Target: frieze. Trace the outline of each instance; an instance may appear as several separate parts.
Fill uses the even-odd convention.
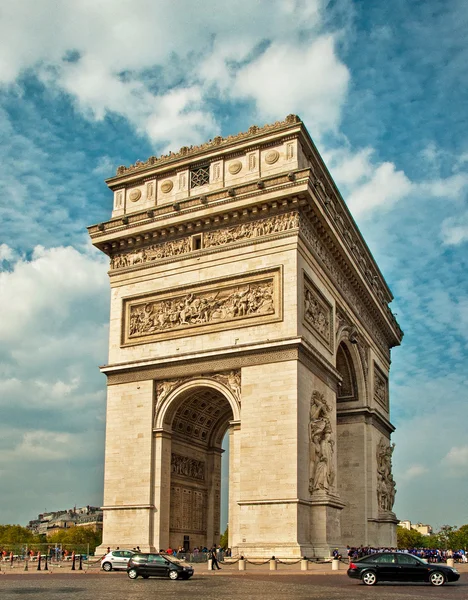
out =
[[[249,222],[211,232],[204,233],[204,247],[208,248],[232,243],[242,239],[253,238],[285,231],[299,227],[299,216],[297,212],[289,212],[267,218]]]
[[[203,240],[203,248],[211,248],[237,242],[241,240],[282,232],[297,228],[299,224],[299,214],[294,211],[221,229],[204,233]],[[177,240],[164,242],[148,246],[144,248],[124,253],[120,253],[113,256],[110,265],[111,270],[125,268],[152,262],[162,259],[188,254],[192,251],[191,235]]]
[[[155,244],[141,249],[130,252],[117,254],[112,257],[110,265],[111,269],[124,268],[151,262],[169,257],[173,257],[189,253],[191,249],[190,236],[182,239],[164,242],[159,244]]]
[[[325,247],[317,231],[308,218],[300,215],[300,233],[302,234],[312,250],[328,271],[342,294],[347,300],[356,310],[362,320],[368,328],[386,356],[389,357],[389,345],[385,337],[375,323],[369,312],[342,271],[337,262],[332,256],[330,250]]]
[[[388,410],[388,381],[385,375],[381,371],[374,361],[374,400],[382,406],[386,410]]]
[[[333,311],[332,306],[304,273],[304,294],[303,298],[304,310],[304,322],[312,329],[313,333],[333,351],[333,333],[332,329],[333,317]]]
[[[138,343],[145,343],[154,339],[185,336],[201,333],[204,328],[209,327],[210,331],[246,325],[245,320],[251,320],[255,323],[281,319],[280,282],[280,268],[261,272],[254,275],[219,280],[207,285],[200,284],[138,298],[124,300],[122,341],[123,345]]]
[[[171,471],[173,475],[191,478],[203,481],[205,480],[205,462],[173,453],[171,455]]]

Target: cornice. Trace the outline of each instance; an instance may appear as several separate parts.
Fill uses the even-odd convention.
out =
[[[195,198],[191,197],[186,199],[116,218],[88,227],[88,231],[93,243],[103,251],[110,254],[112,248],[106,248],[104,243],[109,241],[116,242],[132,236],[132,229],[141,228],[144,234],[151,232],[151,238],[158,238],[154,234],[159,228],[168,230],[165,234],[178,232],[182,233],[186,227],[191,225],[195,230],[200,220],[200,225],[208,219],[214,219],[217,215],[213,214],[213,208],[218,208],[220,212],[224,211],[223,217],[230,212],[244,215],[255,208],[258,203],[257,210],[261,210],[264,203],[275,205],[291,202],[290,197],[305,191],[309,185],[310,175],[310,169],[302,169],[294,171],[275,175],[253,182],[243,183],[236,186],[226,187]],[[284,193],[288,196],[279,200],[271,195]],[[251,200],[247,206],[237,206],[247,200]]]
[[[146,176],[146,172],[165,166],[174,166],[176,169],[176,163],[188,158],[193,159],[201,157],[208,152],[223,150],[228,149],[233,145],[237,145],[242,142],[249,141],[254,141],[268,134],[286,131],[294,127],[301,126],[302,122],[297,115],[289,115],[282,121],[278,121],[272,124],[267,124],[261,127],[254,125],[249,128],[247,132],[241,132],[237,134],[225,137],[217,136],[208,142],[195,146],[182,146],[179,151],[158,157],[154,156],[149,157],[146,161],[138,161],[134,164],[129,166],[119,166],[115,177],[110,178],[106,181],[110,187],[114,186],[123,176],[136,174]]]
[[[337,412],[337,419],[338,423],[343,422],[363,421],[370,422],[378,427],[384,434],[389,435],[395,431],[395,428],[390,421],[374,409],[369,407],[347,408],[342,409],[340,404],[340,408]]]

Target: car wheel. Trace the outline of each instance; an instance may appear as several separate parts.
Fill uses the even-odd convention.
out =
[[[361,578],[362,582],[366,585],[371,586],[376,584],[377,582],[377,577],[375,572],[373,571],[366,571],[362,574]]]
[[[136,569],[131,569],[127,571],[127,574],[130,579],[136,579],[138,577],[138,573],[137,573]]]
[[[113,571],[112,570],[112,564],[108,562],[107,562],[102,565],[102,569],[107,572]]]
[[[444,584],[446,580],[444,575],[442,572],[438,571],[433,571],[430,575],[429,579],[431,584],[435,586],[440,586]]]
[[[169,578],[172,580],[177,580],[178,578],[178,572],[175,570],[170,570],[169,573]]]

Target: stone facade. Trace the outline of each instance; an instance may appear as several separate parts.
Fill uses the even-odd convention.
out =
[[[395,545],[397,521],[392,509],[396,486],[391,473],[391,455],[388,386],[391,347],[399,344],[403,335],[388,305],[393,297],[302,122],[292,114],[286,120],[233,136],[125,167],[107,182],[115,197],[112,219],[88,228],[93,244],[110,256],[111,309],[108,365],[102,368],[108,379],[103,546],[137,546],[152,551],[172,545],[204,546],[218,542],[220,533],[221,457],[223,436],[229,432],[229,543],[235,555],[296,557],[328,555],[330,548],[348,544]]]

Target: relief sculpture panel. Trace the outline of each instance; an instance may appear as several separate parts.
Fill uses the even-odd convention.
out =
[[[374,400],[380,404],[384,408],[388,411],[388,382],[386,377],[377,366],[374,362]]]
[[[201,333],[207,327],[211,330],[233,328],[246,325],[245,320],[253,320],[252,324],[259,322],[281,320],[282,316],[281,295],[281,269],[277,268],[245,276],[218,280],[205,285],[188,286],[144,297],[124,300],[123,317],[122,345],[138,343],[147,343],[151,338],[164,339]]]
[[[331,350],[333,350],[333,310],[331,305],[324,297],[307,276],[304,273],[304,322],[313,333],[317,337]]]
[[[174,476],[186,477],[204,481],[205,479],[205,465],[204,461],[197,460],[192,458],[173,453],[171,455],[171,471]]]

